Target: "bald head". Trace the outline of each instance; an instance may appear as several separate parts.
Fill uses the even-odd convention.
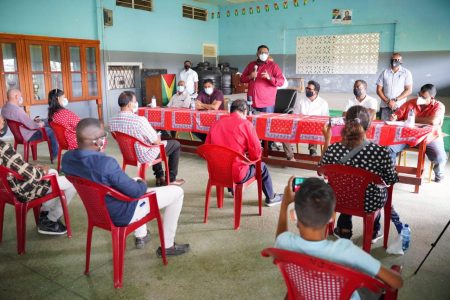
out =
[[[10,102],[17,105],[21,105],[23,101],[22,98],[21,92],[19,89],[13,88],[14,89],[9,89],[7,92],[7,96],[8,102]]]
[[[92,118],[86,118],[81,120],[78,124],[76,128],[76,132],[78,147],[80,149],[89,149],[96,150],[98,149],[97,140],[106,136],[103,125],[98,119]]]

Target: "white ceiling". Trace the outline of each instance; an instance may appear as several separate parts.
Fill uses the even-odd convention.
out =
[[[237,4],[255,2],[265,2],[262,0],[194,0],[192,1],[203,3],[211,4],[220,6],[224,6]]]

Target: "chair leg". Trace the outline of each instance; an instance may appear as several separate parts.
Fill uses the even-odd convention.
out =
[[[223,208],[224,194],[224,187],[222,186],[218,186],[217,184],[216,188],[217,200],[217,207],[219,208]]]
[[[26,203],[18,203],[20,204],[15,204],[16,220],[16,226],[17,244],[18,255],[23,255],[25,252],[25,245],[26,223],[26,219],[27,207]]]
[[[32,155],[33,161],[36,161],[37,159],[37,144],[33,144],[31,145]],[[51,157],[51,154],[50,155]]]
[[[124,259],[125,249],[126,234],[125,233],[126,227],[117,227],[112,229],[111,233],[112,233],[113,258],[114,285],[115,288],[121,288],[123,284]]]
[[[242,203],[243,185],[241,184],[237,184],[234,193],[234,230],[238,230],[240,226],[241,213],[242,207]]]
[[[161,251],[163,263],[165,265],[167,265],[166,250],[165,250],[166,248],[164,238],[164,233],[163,224],[160,213],[158,210],[156,218],[157,220],[158,228],[160,240]]]
[[[166,155],[166,160],[164,160],[164,165],[165,169],[166,181],[168,185],[170,182],[170,172],[168,164],[167,156]]]
[[[93,230],[93,226],[88,222],[87,240],[86,245],[86,258],[85,271],[85,275],[89,275],[90,263],[91,246]]]
[[[204,219],[204,223],[207,223],[208,213],[210,198],[211,187],[210,180],[208,180],[206,191],[205,200],[205,210]]]
[[[61,160],[62,149],[60,148],[58,152],[58,159],[57,157],[58,161],[57,166],[57,171],[60,172],[60,168]]]
[[[49,151],[51,164],[53,164],[53,158],[54,160],[53,153],[51,143],[49,139],[47,139],[47,143]],[[37,147],[36,148],[37,150]]]
[[[391,221],[392,203],[393,186],[388,187],[388,198],[385,204],[384,209],[384,235],[383,246],[386,250],[387,248],[388,240],[390,228]]]
[[[60,198],[61,204],[63,211],[64,219],[66,224],[67,234],[67,235],[70,239],[72,236],[70,221],[70,218],[68,210],[67,201],[64,191],[60,191]]]
[[[24,144],[24,159],[27,163],[29,160],[29,146],[28,144]]]
[[[4,214],[5,202],[0,200],[0,243],[2,240],[3,228]]]
[[[370,254],[371,247],[371,243],[373,231],[374,219],[375,213],[371,213],[363,217],[363,250]]]

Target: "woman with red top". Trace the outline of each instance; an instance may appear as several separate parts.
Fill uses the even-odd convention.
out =
[[[65,108],[68,104],[68,101],[64,94],[64,91],[60,89],[54,89],[49,92],[48,97],[48,102],[49,106],[48,113],[48,121],[53,122],[62,126],[65,128],[65,136],[70,150],[78,148],[76,137],[76,127],[80,120],[80,119],[76,114],[69,110]]]

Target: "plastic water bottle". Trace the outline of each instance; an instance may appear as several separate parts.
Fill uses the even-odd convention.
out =
[[[190,109],[192,110],[196,110],[195,103],[195,98],[193,97],[191,98]]]
[[[414,127],[415,123],[415,114],[413,109],[410,109],[409,114],[408,112],[408,117],[405,123],[406,126],[409,127]]]
[[[253,106],[252,96],[248,96],[247,101],[248,111],[248,115],[252,115],[252,104]]]
[[[402,241],[402,247],[403,251],[406,251],[409,247],[410,246],[411,230],[408,224],[404,224],[404,225],[401,231]]]
[[[151,101],[151,107],[154,108],[156,107],[156,97],[154,96],[152,96]]]

